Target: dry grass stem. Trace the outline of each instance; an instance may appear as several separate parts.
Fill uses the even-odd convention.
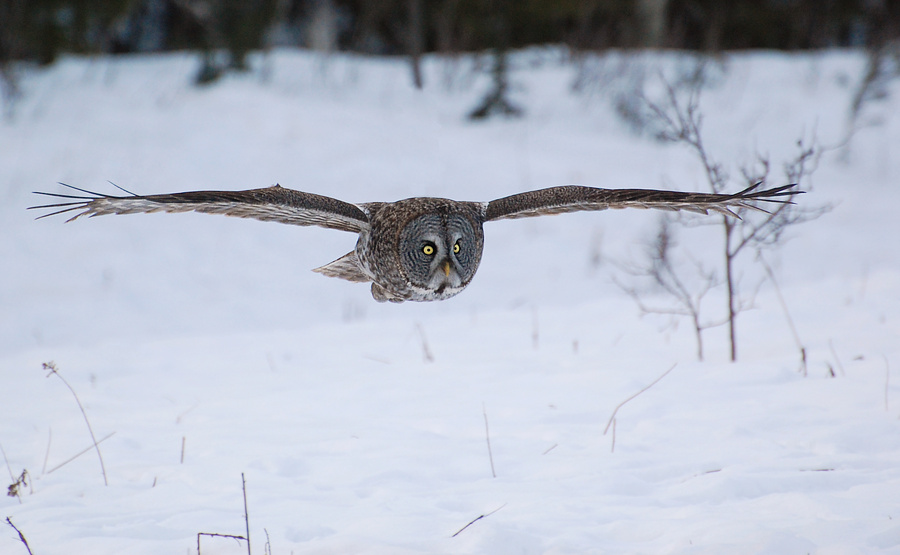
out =
[[[621,407],[651,388],[659,382],[673,370],[677,365],[677,363],[671,366],[671,367],[649,384],[617,405],[612,413],[604,430],[603,435],[606,435],[612,426],[614,431],[613,436],[613,450],[614,452],[616,414]]]
[[[842,364],[836,352],[832,339],[829,339],[828,343],[829,349],[834,359],[836,365],[842,376],[845,376],[845,372]]]
[[[780,304],[782,308],[790,330],[801,356],[801,372],[805,378],[808,374],[807,359],[807,351],[800,338],[795,325],[789,311],[787,304],[772,270],[770,266],[763,256],[761,251],[758,251],[758,258],[773,286]]]
[[[420,323],[416,323],[416,328],[420,337],[421,342],[423,351],[423,357],[425,362],[430,363],[434,362],[434,357],[429,346],[429,344],[423,328]]]
[[[497,512],[501,509],[506,506],[506,502],[504,504],[489,513],[483,514],[479,516],[472,520],[451,536],[451,537],[455,537],[458,535],[470,526],[476,522],[489,516]]]
[[[48,439],[47,446],[41,472],[41,475],[45,474],[46,472],[47,465],[49,458],[50,449],[52,441],[52,428],[48,428]]]
[[[25,547],[29,555],[34,555],[25,537],[21,531],[13,524],[10,517],[6,517],[6,521],[15,531],[17,533],[20,540]]]
[[[95,445],[92,445],[86,448],[47,471],[46,474],[50,474],[88,452],[114,435],[115,435],[115,432],[111,432],[111,433],[97,441]]]
[[[59,372],[54,362],[42,363],[42,368],[49,371],[47,377],[54,375],[58,377],[70,391],[75,399],[82,414],[90,434],[94,448],[97,452],[102,474],[104,480],[104,484],[108,486],[108,480],[101,452],[99,448],[99,443],[96,438],[85,410],[76,392]]]
[[[483,413],[485,425],[486,440],[490,463],[492,475],[495,479],[497,477],[493,460],[492,453],[489,430],[488,419],[485,407],[483,403]]]

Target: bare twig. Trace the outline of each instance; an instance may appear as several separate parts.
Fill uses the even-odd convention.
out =
[[[492,474],[495,479],[497,476],[495,470],[492,454],[488,422],[488,418],[486,413],[486,409],[483,403],[483,413],[485,425],[486,440]]]
[[[617,405],[612,413],[604,430],[603,435],[606,435],[610,428],[611,427],[615,428],[616,415],[619,409],[626,404],[655,385],[673,370],[678,364],[674,364],[667,370],[652,382],[646,386]],[[614,441],[613,443],[613,451],[614,449]]]
[[[18,535],[20,540],[24,545],[29,555],[34,555],[25,537],[21,531],[13,524],[10,517],[6,517],[6,522],[15,530]]]
[[[105,441],[111,437],[116,433],[112,432],[95,443],[95,444],[88,447],[47,471],[46,474],[49,474],[60,468],[73,461],[82,455],[86,453],[95,448],[95,446]]]
[[[186,440],[186,436],[183,436],[182,439],[181,445],[180,464],[184,464],[185,448]]]
[[[102,456],[99,446],[84,408],[77,394],[71,386],[59,372],[54,362],[52,362],[42,364],[43,369],[49,370],[48,376],[55,375],[60,379],[73,395],[83,416],[90,434],[94,447],[97,452],[104,481],[104,484],[108,486],[108,481]]]
[[[451,536],[451,537],[455,537],[458,535],[470,526],[476,522],[489,516],[497,512],[501,509],[506,506],[506,502],[504,504],[489,513],[483,514],[479,516],[472,520]]]
[[[700,284],[690,288],[673,262],[671,253],[676,243],[668,218],[664,217],[660,220],[659,229],[653,241],[647,244],[647,264],[639,267],[621,266],[624,271],[638,278],[648,278],[659,288],[674,300],[674,305],[667,307],[651,307],[644,303],[641,295],[636,288],[627,286],[614,278],[615,283],[634,300],[643,314],[665,314],[690,318],[694,333],[697,349],[697,358],[702,362],[704,355],[702,331],[720,325],[728,321],[710,323],[701,321],[701,305],[706,295],[719,284],[714,272],[706,270],[699,261],[693,261]]]

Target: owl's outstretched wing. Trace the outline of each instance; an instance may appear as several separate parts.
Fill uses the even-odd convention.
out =
[[[33,209],[56,209],[40,218],[68,212],[78,211],[68,222],[83,216],[161,212],[196,212],[217,214],[304,226],[316,226],[352,232],[358,232],[369,227],[368,215],[359,206],[329,197],[287,189],[277,185],[267,188],[239,191],[195,191],[170,194],[118,196],[100,194],[62,184],[84,195],[71,195],[41,192],[37,194],[63,199],[68,202],[29,207]]]
[[[803,191],[791,190],[794,184],[759,190],[760,182],[737,193],[731,194],[700,193],[639,189],[606,189],[578,186],[562,186],[516,194],[489,202],[485,209],[485,221],[530,217],[570,212],[628,208],[652,208],[668,210],[683,210],[706,214],[711,211],[736,217],[735,209],[747,208],[765,211],[753,202],[791,203],[790,197]]]

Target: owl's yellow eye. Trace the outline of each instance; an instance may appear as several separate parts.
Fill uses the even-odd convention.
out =
[[[424,246],[422,250],[424,254],[430,256],[434,254],[435,250],[434,246],[428,244]]]
[[[459,242],[457,242],[453,247],[453,253],[456,254],[460,252],[460,247],[461,249]]]

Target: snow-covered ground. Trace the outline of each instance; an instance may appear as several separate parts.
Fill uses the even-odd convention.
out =
[[[627,77],[598,78],[577,95],[570,90],[577,70],[555,50],[535,50],[516,57],[513,94],[528,116],[514,121],[467,122],[463,117],[484,92],[488,79],[471,73],[471,60],[427,60],[425,91],[414,91],[404,61],[280,51],[256,62],[263,70],[200,89],[188,84],[198,61],[189,55],[64,60],[49,69],[23,73],[23,97],[0,126],[0,439],[12,476],[26,469],[30,478],[19,499],[3,496],[1,513],[21,529],[35,554],[195,553],[198,533],[244,534],[241,474],[245,475],[252,550],[276,554],[900,553],[900,223],[900,88],[867,107],[848,143],[848,110],[866,61],[860,52],[730,55],[701,99],[707,144],[734,175],[759,152],[772,157],[772,185],[782,184],[781,164],[795,155],[798,138],[827,146],[800,202],[805,206],[834,205],[831,213],[790,230],[787,245],[768,255],[808,358],[808,376],[799,373],[799,353],[772,283],[762,281],[753,306],[738,319],[738,363],[728,363],[724,327],[706,332],[706,362],[697,362],[690,326],[669,327],[669,317],[644,315],[613,281],[619,262],[638,257],[657,226],[657,213],[640,211],[586,213],[487,224],[483,265],[468,289],[448,302],[377,304],[365,286],[326,278],[308,271],[351,250],[356,239],[348,233],[194,214],[107,217],[64,224],[61,217],[34,221],[35,190],[62,191],[56,181],[114,194],[107,180],[140,193],[284,186],[359,202],[426,195],[483,201],[524,190],[564,184],[705,190],[705,178],[690,151],[636,135],[616,116],[609,98]],[[64,383],[41,368],[51,360],[75,390],[100,440],[108,487],[94,451],[63,464],[92,443],[77,403]],[[715,263],[717,228],[684,230],[681,243]],[[203,537],[202,554],[244,553],[246,546],[232,539]],[[0,553],[26,553],[13,528],[0,521]],[[741,261],[742,285],[749,296],[763,274],[751,256]],[[603,431],[615,408],[675,365],[670,374],[618,410],[614,438]],[[710,319],[721,316],[722,292],[716,289],[704,303]],[[653,57],[669,73],[688,62],[676,55]]]

